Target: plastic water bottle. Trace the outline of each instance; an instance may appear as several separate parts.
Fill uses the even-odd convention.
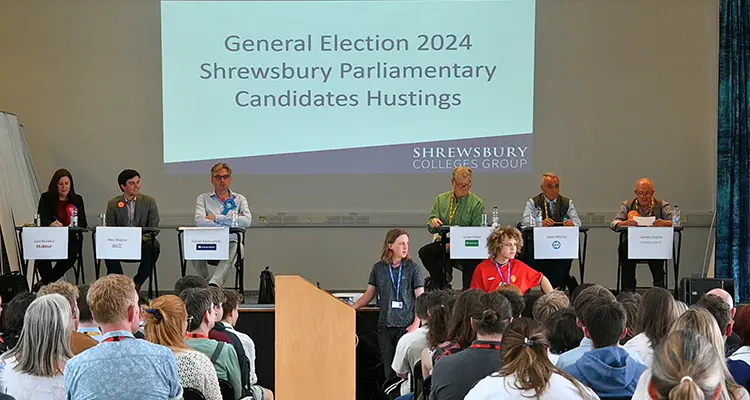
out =
[[[78,227],[78,211],[76,206],[73,206],[71,212],[71,217],[70,226],[73,227]]]
[[[492,218],[492,227],[495,228],[499,225],[499,214],[498,207],[496,206],[493,207]]]
[[[100,226],[105,227],[106,225],[106,214],[103,213],[99,215],[100,222]]]
[[[673,206],[672,221],[673,227],[680,227],[681,225],[681,221],[680,210],[678,205]]]
[[[537,207],[535,211],[535,226],[539,227],[543,226],[542,210],[541,207]]]
[[[232,210],[231,213],[231,227],[239,227],[238,218],[238,214],[237,210]]]

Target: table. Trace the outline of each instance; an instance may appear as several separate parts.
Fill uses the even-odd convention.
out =
[[[680,262],[682,235],[683,227],[679,226],[680,227],[672,227],[674,232],[678,235],[673,243],[673,257],[672,257],[674,273],[674,292],[676,297],[678,293],[679,268]],[[620,275],[621,261],[619,247],[624,241],[629,227],[619,225],[613,230],[619,234],[618,249],[618,266],[617,287],[618,293],[620,290]],[[668,275],[665,280],[665,285],[668,285]],[[666,268],[664,273],[667,273]]]
[[[579,271],[580,283],[584,283],[585,270],[585,266],[587,251],[587,244],[589,227],[579,226],[579,232],[583,237],[581,241],[579,241],[579,255],[578,259],[579,263]],[[525,240],[530,240],[527,238],[531,237],[531,241],[533,241],[533,231],[534,227],[526,227],[521,229],[524,234]],[[531,232],[531,235],[527,234]]]
[[[156,267],[156,262],[157,258],[155,249],[156,237],[160,231],[160,228],[148,227],[142,227],[142,233],[149,236],[152,249],[154,255],[151,268],[151,273],[149,279],[149,283],[148,294],[149,298],[154,298],[153,296],[154,292],[157,298],[159,296],[158,283],[158,279]],[[93,252],[95,265],[95,271],[96,279],[99,279],[100,275],[100,271],[101,259],[98,259],[96,255],[96,227],[90,228],[92,235]],[[125,262],[137,262],[134,260],[129,260]]]
[[[73,233],[78,241],[79,245],[76,261],[73,265],[73,269],[76,281],[76,285],[81,284],[85,284],[84,266],[83,259],[83,234],[89,231],[89,228],[75,227],[68,227],[69,233]],[[22,267],[21,271],[25,278],[28,274],[28,260],[24,259],[22,232],[25,227],[23,226],[18,226],[16,228],[21,258]],[[34,279],[38,276],[38,272],[35,267],[34,272],[34,276],[32,279],[32,286],[35,282]],[[79,276],[80,278],[80,284],[79,281]]]
[[[237,227],[230,227],[229,230],[230,235],[236,233],[239,245],[237,247],[237,257],[235,263],[235,267],[236,271],[235,276],[235,290],[239,291],[243,296],[244,300],[244,260],[243,247],[245,242],[246,230],[245,228]],[[181,269],[181,276],[184,277],[186,276],[187,261],[184,257],[183,238],[184,227],[176,227],[178,241],[178,245]]]

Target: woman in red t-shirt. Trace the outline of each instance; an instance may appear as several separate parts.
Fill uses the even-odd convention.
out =
[[[502,285],[512,284],[517,286],[524,295],[532,288],[541,285],[541,289],[545,293],[551,292],[553,289],[548,279],[542,274],[521,261],[515,259],[516,254],[520,251],[523,245],[522,235],[518,229],[511,227],[497,228],[487,238],[487,246],[490,257],[478,265],[472,277],[471,288],[481,289],[487,292],[492,292]]]

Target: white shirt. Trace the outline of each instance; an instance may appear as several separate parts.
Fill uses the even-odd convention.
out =
[[[581,384],[581,387],[588,396],[584,397],[576,386],[566,378],[559,374],[553,373],[546,389],[540,396],[535,397],[533,390],[520,390],[516,388],[517,384],[517,379],[515,375],[501,377],[498,373],[494,373],[478,382],[474,387],[466,396],[464,400],[527,400],[531,399],[546,400],[556,400],[563,399],[567,400],[578,399],[599,399],[599,397],[590,389]]]
[[[550,353],[548,354],[550,361],[553,363],[551,364],[556,364],[560,356],[561,355]]]
[[[233,326],[227,322],[221,321],[227,330],[232,332],[239,338],[245,352],[246,357],[248,360],[250,365],[249,378],[249,382],[251,386],[257,384],[257,377],[255,365],[256,354],[254,341],[246,334],[242,332],[235,330]]]
[[[35,376],[20,372],[13,369],[17,364],[15,357],[11,357],[0,362],[0,393],[4,393],[12,396],[17,400],[34,400],[38,399],[53,400],[66,400],[66,394],[63,373],[52,377],[43,377]]]
[[[653,363],[653,349],[650,340],[643,332],[629,339],[623,346],[626,350],[631,351],[637,352],[641,359],[641,363],[651,368]]]
[[[631,400],[651,400],[651,399],[648,393],[648,388],[652,375],[652,370],[650,366],[649,368],[644,371],[640,377],[633,395]]]
[[[201,392],[207,400],[222,400],[217,373],[210,359],[204,354],[200,352],[192,350],[180,350],[175,353],[182,388],[192,388]]]
[[[428,327],[424,326],[403,335],[398,342],[391,367],[397,374],[409,374],[406,380],[401,386],[401,395],[405,395],[411,392],[411,371],[417,361],[421,361],[421,356],[422,352],[428,345],[427,341]]]

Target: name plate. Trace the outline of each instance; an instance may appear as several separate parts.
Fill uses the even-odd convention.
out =
[[[485,259],[489,258],[487,247],[487,238],[494,229],[491,227],[450,227],[450,259]]]
[[[229,228],[225,227],[192,227],[188,228],[182,228],[184,235],[183,246],[184,256],[186,260],[228,260],[229,256]]]
[[[142,231],[141,227],[116,227],[96,227],[96,254],[98,259],[129,260],[141,260],[142,238]]]
[[[579,231],[578,227],[533,227],[534,253],[534,259],[578,259],[579,247]]]
[[[67,227],[24,227],[22,231],[22,235],[24,259],[29,260],[62,260],[68,258],[68,251],[69,231]]]
[[[674,232],[672,227],[628,227],[628,259],[672,259]]]

